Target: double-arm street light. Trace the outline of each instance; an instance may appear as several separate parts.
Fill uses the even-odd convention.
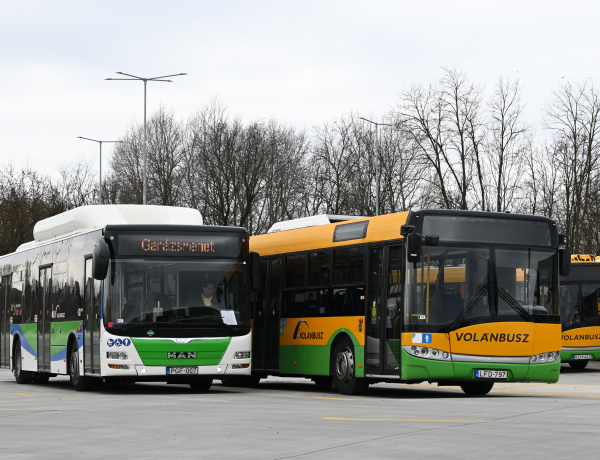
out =
[[[105,143],[119,143],[123,141],[105,141],[88,138],[80,136],[78,136],[78,138],[95,142],[99,143],[100,151],[100,156],[99,179],[99,204],[103,204],[102,195],[102,144]]]
[[[370,123],[375,125],[375,157],[376,179],[376,215],[379,215],[379,199],[380,179],[379,156],[378,130],[378,126],[384,126],[393,127],[393,124],[381,123],[372,121],[362,117],[358,117],[362,120]]]
[[[146,78],[120,72],[116,72],[117,74],[126,76],[130,78],[107,78],[104,80],[138,80],[144,82],[144,141],[143,164],[143,204],[146,205],[146,198],[147,194],[146,190],[147,186],[147,134],[146,111],[146,107],[147,81],[172,82],[172,80],[165,79],[170,77],[187,75],[187,73],[182,73]]]

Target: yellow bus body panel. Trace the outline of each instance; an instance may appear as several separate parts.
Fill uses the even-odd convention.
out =
[[[280,337],[280,345],[327,345],[331,343],[332,336],[338,331],[343,331],[347,333],[356,340],[356,344],[362,346],[365,344],[364,333],[364,317],[317,317],[285,318],[286,327],[282,327],[282,334]]]
[[[540,353],[561,350],[561,324],[526,323],[518,322],[509,322],[507,323],[489,323],[465,327],[451,332],[450,334],[440,333],[432,333],[431,343],[423,344],[420,339],[423,334],[403,333],[402,337],[403,345],[426,346],[455,354],[486,356],[529,356]],[[418,339],[413,343],[413,336]]]
[[[401,239],[400,227],[406,223],[409,212],[397,213],[353,220],[348,222],[370,221],[374,224],[368,226],[365,238],[333,243],[333,237],[336,226],[345,224],[340,222],[303,228],[252,236],[250,240],[250,250],[257,252],[262,256],[291,253],[309,250],[351,245],[352,244]]]
[[[590,347],[596,347],[600,346],[600,326],[592,326],[590,327],[583,327],[569,330],[562,332],[562,346],[565,347],[581,348]]]

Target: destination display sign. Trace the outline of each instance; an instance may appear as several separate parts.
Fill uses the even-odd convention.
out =
[[[230,234],[200,233],[195,234],[155,233],[123,233],[117,235],[113,242],[116,252],[119,256],[170,256],[223,257],[241,257],[243,248],[243,235],[234,233]]]
[[[553,243],[552,237],[553,231],[548,222],[535,220],[520,220],[516,219],[492,217],[424,215],[422,235],[438,235],[441,241],[500,243],[511,243],[551,247]]]

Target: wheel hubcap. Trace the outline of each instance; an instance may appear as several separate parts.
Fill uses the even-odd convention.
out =
[[[74,351],[71,355],[71,363],[70,370],[71,378],[76,381],[78,378],[78,353]]]
[[[336,364],[336,370],[338,378],[345,383],[349,382],[354,374],[354,360],[352,352],[346,348],[339,352],[337,357]]]

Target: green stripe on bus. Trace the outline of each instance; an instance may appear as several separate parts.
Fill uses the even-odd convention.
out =
[[[171,340],[163,340],[131,339],[144,365],[151,366],[205,366],[216,365],[220,363],[231,341],[231,338],[193,340],[184,344],[178,344]],[[189,353],[195,353],[195,357],[189,357]],[[181,356],[168,358],[170,353],[173,356]]]

